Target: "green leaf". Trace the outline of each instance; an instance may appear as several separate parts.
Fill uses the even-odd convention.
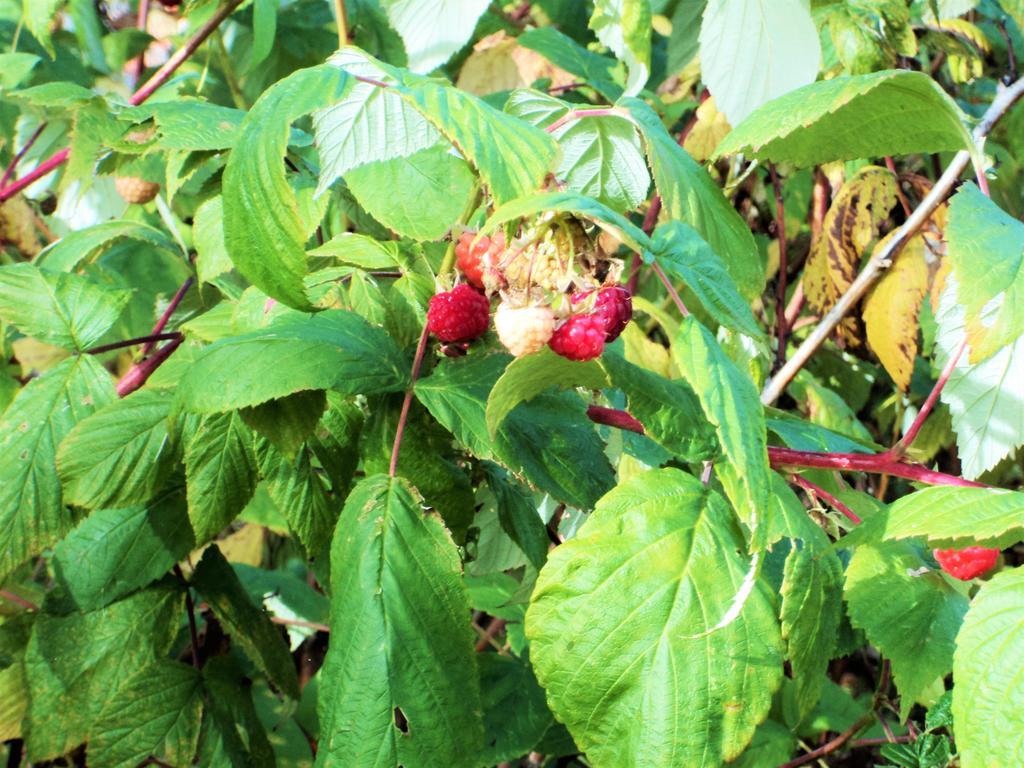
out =
[[[547,706],[544,691],[539,685],[530,666],[526,661],[509,656],[492,653],[485,653],[478,656],[487,745],[479,759],[489,765],[515,759],[533,750],[555,721]]]
[[[12,89],[17,87],[30,75],[32,71],[41,60],[39,56],[23,52],[9,52],[0,54],[0,87],[7,89]]]
[[[242,409],[239,413],[244,421],[252,430],[266,438],[288,457],[294,457],[301,445],[312,435],[326,408],[326,393],[322,390],[304,390],[282,398],[273,400],[251,407]]]
[[[198,208],[194,216],[193,235],[196,251],[195,265],[199,282],[208,282],[232,269],[232,263],[225,246],[223,218],[223,201],[221,195],[211,198]]]
[[[822,687],[826,679],[827,667],[835,649],[836,635],[841,619],[843,570],[841,562],[835,553],[826,549],[817,554],[807,545],[793,548],[786,559],[781,594],[782,637],[786,645],[786,655],[790,662],[795,691],[794,701],[796,710],[789,720],[798,723],[808,716],[820,700]]]
[[[961,356],[941,394],[941,400],[949,407],[963,476],[969,479],[975,479],[1011,454],[1024,443],[1024,408],[1019,407],[1024,398],[1024,334],[988,359],[976,364],[970,363],[965,354]],[[938,325],[935,350],[935,367],[944,367],[965,339],[965,310],[957,301],[956,277],[950,274],[936,314]]]
[[[608,378],[597,361],[577,362],[560,356],[545,348],[541,352],[513,360],[507,367],[492,389],[487,402],[486,417],[489,434],[493,437],[510,412],[519,404],[533,398],[551,387],[568,388],[580,387],[597,391],[608,386]]]
[[[951,151],[972,147],[973,143],[959,108],[934,80],[924,73],[891,70],[856,76],[842,76],[804,86],[762,106],[728,134],[716,150],[716,157],[743,152],[750,159],[760,159],[778,163],[790,162],[803,167],[834,161],[916,153]]]
[[[700,30],[700,52],[701,74],[720,112],[724,113],[733,126],[739,125],[757,107],[816,79],[821,60],[819,37],[807,0],[708,0]]]
[[[511,359],[506,354],[448,360],[436,367],[430,376],[417,382],[415,391],[418,398],[438,421],[478,458],[496,460],[557,500],[579,508],[591,508],[600,496],[614,485],[614,475],[592,423],[586,418],[582,401],[574,393],[544,394],[518,406],[505,419],[503,427],[492,442],[486,424],[486,405],[490,391]]]
[[[622,96],[623,89],[616,77],[616,65],[613,60],[582,47],[574,40],[553,27],[546,26],[528,30],[516,39],[519,45],[537,52],[556,66],[578,77],[596,90],[609,101],[613,102]]]
[[[977,363],[986,360],[1005,347],[1014,343],[1024,332],[1024,224],[1003,211],[972,184],[965,184],[949,203],[949,222],[945,231],[948,253],[957,283],[957,300],[965,309],[971,363]]]
[[[187,520],[184,500],[179,490],[175,490],[146,505],[120,509],[107,509],[94,512],[55,546],[51,563],[58,583],[62,586],[71,605],[79,611],[89,611],[101,608],[131,592],[160,578],[189,553],[196,543]]]
[[[563,182],[567,191],[590,197],[618,212],[634,209],[647,198],[650,179],[636,127],[626,118],[614,115],[602,116],[587,116],[568,120],[550,134],[559,142],[562,154],[561,161],[554,175]],[[513,93],[506,105],[506,110],[538,127],[548,127],[568,113],[572,105],[536,91],[520,90]]]
[[[52,40],[51,26],[57,11],[65,0],[22,0],[22,20],[27,30],[36,38],[52,59],[56,59],[56,54]]]
[[[379,241],[366,235],[345,232],[338,235],[317,248],[310,251],[308,255],[316,257],[330,258],[342,264],[350,265],[365,270],[392,270],[402,264],[397,243]]]
[[[679,0],[676,5],[671,20],[672,28],[668,43],[668,55],[667,70],[671,73],[677,73],[689,64],[698,52],[701,21],[708,0]]]
[[[503,468],[491,462],[482,462],[481,466],[487,479],[487,484],[494,496],[501,529],[512,539],[534,567],[539,570],[546,561],[550,542],[542,519],[531,496],[515,482]]]
[[[498,205],[531,193],[540,188],[547,173],[551,170],[557,154],[557,145],[547,133],[490,106],[479,98],[450,86],[442,85],[432,81],[414,81],[408,85],[394,86],[396,90],[440,130],[462,155],[476,167]]]
[[[607,354],[601,358],[601,364],[608,375],[612,385],[625,393],[628,403],[628,411],[645,426],[646,435],[684,461],[695,462],[715,458],[718,453],[718,444],[714,430],[705,417],[695,393],[685,381],[668,379],[631,363],[616,354]]]
[[[113,220],[76,230],[69,233],[39,253],[34,262],[38,267],[51,272],[71,272],[84,263],[93,261],[105,250],[123,240],[132,240],[158,248],[176,256],[181,254],[180,248],[162,231],[140,222],[121,220]]]
[[[234,657],[218,656],[208,661],[203,667],[205,695],[204,719],[201,729],[199,756],[194,762],[199,765],[229,765],[233,768],[246,768],[253,766],[273,765],[275,761],[273,748],[259,719],[252,698],[252,681],[243,673]]]
[[[391,25],[402,37],[408,58],[408,66],[411,71],[423,74],[428,73],[448,61],[451,56],[470,40],[478,20],[487,8],[488,0],[382,0],[381,4],[386,12]]]
[[[157,129],[153,139],[161,149],[187,151],[214,151],[233,148],[241,136],[241,127],[246,115],[244,111],[206,102],[184,98],[173,100],[155,101],[131,108],[122,113],[123,118],[142,122],[152,119]]]
[[[188,505],[188,515],[197,543],[204,543],[214,537],[242,511],[254,493],[257,479],[257,466],[252,434],[237,412],[210,414],[195,418],[194,429],[186,430],[184,456]]]
[[[294,457],[286,457],[268,441],[262,440],[257,443],[256,452],[260,473],[266,484],[267,491],[276,506],[283,511],[290,528],[310,556],[315,556],[326,547],[337,518],[337,506],[332,505],[319,474],[312,464],[311,453],[307,447],[302,447]]]
[[[328,408],[309,442],[309,446],[330,482],[332,493],[338,499],[344,498],[347,494],[359,462],[358,444],[364,421],[364,413],[357,403],[344,400],[338,393],[328,393]]]
[[[746,584],[751,564],[736,551],[744,547],[726,503],[696,479],[673,468],[646,472],[623,484],[603,498],[577,535],[553,551],[538,580],[525,621],[533,664],[553,710],[596,768],[687,764],[718,765],[741,754],[771,706],[771,695],[782,679],[779,631],[770,594],[762,583]]]
[[[408,383],[408,365],[394,341],[383,330],[371,326],[356,314],[342,310],[329,310],[313,316],[287,316],[274,321],[263,330],[219,341],[205,349],[185,373],[178,394],[186,409],[201,413],[222,412],[255,405],[308,389],[333,389],[348,394],[369,394],[404,390]]]
[[[407,156],[362,165],[347,172],[345,179],[351,192],[368,213],[384,225],[398,234],[418,240],[437,240],[444,236],[460,217],[475,186],[474,174],[466,161],[450,152],[450,148],[442,143]]]
[[[754,317],[749,305],[739,293],[722,260],[693,228],[684,223],[673,221],[660,226],[655,230],[653,238],[656,261],[668,274],[681,280],[698,298],[706,311],[712,318],[725,327],[754,338],[761,338],[763,334]]]
[[[296,700],[300,694],[294,665],[281,633],[261,608],[252,602],[232,568],[216,545],[210,545],[205,551],[192,576],[192,584],[206,601],[226,631],[254,662],[260,666],[274,685],[285,694]]]
[[[376,82],[356,82],[342,101],[313,115],[314,134],[321,165],[317,195],[321,194],[337,179],[346,175],[348,171],[363,165],[410,156],[436,145],[442,136],[427,118],[390,87],[381,87],[378,83],[388,86],[396,85],[399,81],[387,68],[358,48],[346,46],[330,57],[328,62],[353,76],[366,78]]]
[[[1018,760],[1024,745],[1024,720],[1024,680],[1021,676],[1019,659],[1024,651],[1024,568],[1002,571],[981,587],[968,612],[956,641],[953,671],[955,681],[952,704],[957,746],[963,768],[986,768],[999,765],[1011,765]]]
[[[274,43],[277,24],[278,0],[254,0],[253,7],[253,44],[247,69],[251,70],[268,56]]]
[[[591,220],[604,230],[611,233],[636,252],[642,254],[650,250],[651,246],[649,239],[642,230],[634,225],[627,219],[596,200],[573,193],[555,192],[532,195],[498,207],[480,230],[480,234],[487,235],[493,233],[504,223],[521,218],[528,218],[547,211],[571,213]]]
[[[729,764],[730,768],[762,768],[768,765],[782,765],[792,756],[797,746],[797,738],[787,727],[773,720],[767,720],[758,727],[748,748],[734,761]]]
[[[63,506],[56,464],[57,446],[76,423],[115,398],[113,383],[107,371],[90,356],[66,359],[22,388],[3,414],[0,424],[0,580],[30,556],[53,544],[72,527],[72,519]]]
[[[130,677],[116,693],[106,701],[99,713],[94,726],[94,735],[88,743],[89,764],[98,768],[134,768],[152,755],[171,765],[189,765],[196,753],[200,728],[202,704],[202,677],[198,670],[176,661],[162,660],[157,663],[143,667]]]
[[[25,657],[29,694],[29,706],[26,723],[26,748],[28,759],[34,762],[60,757],[89,739],[106,702],[142,668],[156,663],[169,650],[183,610],[181,592],[160,586],[137,593],[97,611],[60,616],[40,615],[35,622]]]
[[[726,460],[735,476],[735,482],[725,484],[730,500],[741,518],[756,532],[763,513],[769,506],[771,479],[768,464],[766,431],[763,410],[756,387],[727,356],[706,328],[690,316],[685,318],[672,345],[673,355],[683,377],[695,391],[706,417],[714,426]]]
[[[764,268],[753,237],[746,223],[704,168],[694,161],[666,130],[656,112],[644,102],[637,99],[625,99],[620,105],[629,110],[645,138],[649,162],[658,192],[662,199],[665,212],[670,219],[685,222],[695,229],[725,261],[726,268],[744,297],[748,300],[760,295],[765,283]]]
[[[45,272],[28,263],[22,263],[0,267],[0,318],[40,341],[70,349],[84,350],[96,345],[119,318],[131,296],[130,292],[106,287],[80,275]]]
[[[640,92],[649,78],[651,62],[651,30],[652,14],[649,0],[595,0],[593,13],[588,24],[600,42],[607,46],[621,60],[626,63],[628,75],[624,95],[633,96]]]
[[[304,245],[306,237],[295,194],[288,182],[282,158],[287,148],[290,123],[303,115],[337,102],[346,94],[354,80],[336,67],[323,65],[296,71],[265,91],[246,116],[236,148],[231,154],[224,174],[223,191],[224,234],[227,250],[238,271],[268,295],[289,306],[301,309],[311,308],[303,282],[307,269]]]
[[[468,624],[470,609],[461,577],[461,565],[457,549],[436,515],[425,514],[406,481],[375,475],[362,480],[349,495],[331,546],[332,640],[322,671],[319,706],[321,729],[316,765],[401,765],[418,768],[440,765],[476,767],[483,740],[480,697],[472,635]],[[399,713],[404,721],[401,731],[395,721]]]
[[[148,501],[160,491],[179,458],[176,442],[170,419],[171,397],[162,392],[143,390],[108,405],[77,424],[61,443],[57,452],[57,467],[64,489],[65,501],[89,509],[131,506]]]
[[[1024,539],[1024,493],[992,488],[934,486],[903,496],[891,505],[884,529],[884,539],[897,539],[923,537],[935,548],[960,548],[973,545],[980,545],[1002,549]]]
[[[908,542],[891,542],[876,546],[858,545],[846,570],[845,597],[853,626],[864,630],[869,640],[891,664],[896,685],[901,695],[901,719],[905,718],[916,701],[929,705],[928,695],[936,680],[948,674],[952,669],[955,640],[968,606],[968,600],[944,579],[939,571],[930,569],[917,549]]]

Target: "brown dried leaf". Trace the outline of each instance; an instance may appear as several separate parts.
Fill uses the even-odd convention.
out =
[[[896,178],[887,169],[876,166],[867,166],[856,173],[840,190],[826,215],[821,235],[812,247],[803,276],[803,283],[809,305],[819,313],[826,313],[850,286],[856,275],[865,249],[878,235],[878,231],[897,201]],[[840,326],[841,332],[852,345],[859,343],[856,320],[848,317]]]
[[[703,163],[713,154],[714,150],[724,137],[731,131],[731,127],[725,115],[717,110],[714,97],[708,97],[696,110],[696,122],[684,142],[684,149],[697,161]]]
[[[43,244],[35,225],[35,214],[28,202],[22,196],[15,196],[0,205],[0,243],[7,242],[12,244],[20,253],[29,258],[34,258],[42,248]]]
[[[915,358],[918,350],[919,315],[922,302],[928,291],[929,269],[925,255],[925,242],[920,236],[916,236],[907,243],[885,275],[877,282],[865,301],[863,315],[869,345],[900,389],[906,391],[909,386]],[[894,233],[890,233],[878,246],[892,238]]]
[[[477,95],[485,95],[497,92],[527,87],[539,78],[550,78],[554,87],[569,85],[577,80],[572,75],[553,65],[538,53],[519,45],[515,39],[501,31],[480,40],[461,68],[457,83],[458,88]]]

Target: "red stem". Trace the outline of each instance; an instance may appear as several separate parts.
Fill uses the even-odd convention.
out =
[[[139,30],[146,32],[147,28],[150,0],[139,0],[137,26]],[[145,49],[138,57],[135,62],[135,74],[136,82],[142,78],[145,70]]]
[[[657,223],[658,217],[662,208],[662,201],[659,195],[655,194],[652,198],[649,206],[642,223],[642,229],[648,236],[652,233]],[[627,284],[627,288],[632,295],[636,293],[640,272],[643,262],[639,254],[634,254],[631,265],[631,274]]]
[[[144,359],[129,370],[118,382],[116,386],[116,391],[119,397],[124,397],[142,387],[159,366],[179,347],[184,340],[184,336],[179,336],[159,349],[151,356]]]
[[[167,307],[153,328],[151,333],[154,337],[159,336],[166,326],[170,318],[181,302],[190,287],[194,283],[194,278],[190,276],[186,280],[179,288],[170,301]],[[144,356],[150,353],[159,339],[155,337],[146,343],[142,350],[142,355]]]
[[[412,401],[414,384],[418,378],[429,336],[427,324],[425,323],[419,340],[412,367],[410,385],[405,395],[396,431],[390,463],[389,473],[390,478],[396,476],[399,453],[402,439]]]
[[[788,248],[785,227],[785,215],[781,184],[778,177],[775,165],[770,163],[768,167],[771,180],[774,191],[776,214],[776,231],[779,248],[779,257],[778,276],[776,290],[776,319],[777,323],[776,342],[777,346],[776,355],[776,367],[779,368],[785,363],[786,353],[787,326],[785,309],[788,266]]]
[[[683,317],[687,317],[689,313],[681,298],[675,288],[662,269],[657,263],[652,261],[650,265],[652,269],[666,288],[680,313]]]
[[[934,386],[912,424],[903,438],[886,453],[891,459],[899,459],[906,453],[916,438],[923,425],[939,399],[941,393],[967,346],[967,336],[947,362]]]
[[[155,343],[155,342],[175,339],[181,336],[181,332],[167,332],[165,333],[158,333],[145,336],[132,338],[99,346],[88,350],[88,354],[99,354],[136,345],[143,343]]]
[[[608,116],[618,114],[618,110],[612,106],[607,108],[597,108],[589,109],[571,110],[545,128],[546,132],[553,133],[559,128],[571,120],[589,117],[597,117]]]
[[[17,166],[38,139],[46,127],[48,123],[42,122],[23,147],[19,150],[5,170],[0,180],[0,190],[4,187],[15,173]]]
[[[824,489],[799,475],[791,475],[791,481],[812,495],[825,501],[855,524],[861,524],[861,518],[857,515],[846,505],[833,495]]]
[[[242,0],[230,0],[211,17],[184,46],[180,49],[142,86],[129,98],[129,103],[136,106],[142,103],[170,78],[173,73],[191,56],[223,21],[241,4]],[[0,204],[12,197],[35,181],[47,175],[67,161],[71,148],[64,148],[52,156],[23,178],[5,187],[0,188]]]

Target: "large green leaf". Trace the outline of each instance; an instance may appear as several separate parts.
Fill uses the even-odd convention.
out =
[[[0,267],[0,318],[16,327],[23,333],[46,343],[72,349],[85,350],[97,343],[118,319],[132,295],[127,291],[115,289],[96,283],[82,275],[46,272],[26,263]]]
[[[237,146],[231,154],[224,174],[223,205],[225,242],[229,255],[240,273],[268,295],[290,306],[302,309],[311,308],[302,282],[307,270],[304,246],[306,233],[294,191],[288,182],[282,158],[286,150],[291,122],[307,113],[329,106],[342,98],[353,83],[353,79],[336,67],[322,65],[296,71],[264,92],[243,121]]]
[[[769,592],[760,582],[749,583],[751,563],[736,552],[744,547],[726,503],[697,479],[673,468],[642,473],[605,496],[576,536],[554,550],[539,577],[525,623],[535,670],[556,716],[565,723],[593,766],[718,765],[742,752],[770,708],[772,694],[782,677],[779,629]]]
[[[552,387],[568,388],[581,387],[597,391],[608,386],[608,380],[600,365],[596,361],[576,362],[560,356],[545,348],[539,353],[516,359],[510,363],[495,384],[488,397],[486,412],[488,432],[493,437],[509,413],[519,404],[530,399]]]
[[[487,8],[488,0],[382,0],[382,5],[392,26],[401,36],[405,45],[409,69],[418,73],[428,73],[443,64],[470,39],[476,26],[477,21]]]
[[[1024,408],[1019,407],[1024,398],[1024,334],[989,358],[979,363],[971,363],[966,354],[961,356],[941,394],[942,401],[949,407],[953,429],[957,436],[957,448],[964,477],[973,479],[995,466],[1024,443]],[[965,310],[957,301],[956,276],[950,275],[936,315],[938,326],[935,360],[936,367],[945,366],[950,358],[959,348],[965,337]]]
[[[685,318],[672,345],[673,355],[683,376],[697,394],[706,417],[715,427],[726,460],[736,478],[725,485],[731,501],[742,519],[755,531],[769,505],[771,482],[767,451],[767,438],[763,410],[756,387],[727,356],[707,329],[691,316]]]
[[[506,354],[447,360],[428,377],[417,382],[415,392],[434,418],[455,435],[459,442],[478,457],[498,461],[559,501],[581,508],[590,508],[614,483],[614,475],[596,431],[584,414],[584,404],[575,393],[543,394],[517,406],[504,421],[494,440],[490,438],[486,422],[486,404],[491,390],[511,359]]]
[[[1024,332],[1024,224],[1002,210],[972,184],[965,184],[952,199],[949,206],[949,222],[944,234],[948,253],[957,282],[957,300],[965,309],[971,362],[984,361],[1002,349],[1014,343]]]
[[[794,546],[786,559],[781,592],[782,603],[781,608],[782,635],[786,645],[786,655],[790,662],[795,692],[793,700],[795,707],[793,722],[800,722],[812,711],[819,701],[829,662],[835,649],[836,636],[842,613],[842,565],[837,555],[828,549],[828,539],[821,530],[817,529],[818,546]],[[807,514],[801,509],[805,519]]]
[[[431,768],[438,765],[475,767],[483,741],[480,697],[472,635],[469,626],[470,609],[462,581],[458,551],[437,516],[424,513],[412,490],[404,481],[376,474],[361,481],[349,495],[331,547],[332,641],[322,670],[319,706],[321,730],[316,765],[365,766],[403,765],[407,768]]]
[[[529,492],[519,484],[501,467],[491,462],[482,462],[481,466],[487,479],[487,485],[494,497],[500,527],[516,544],[535,568],[539,570],[546,560],[550,542],[544,524],[536,505]]]
[[[437,144],[442,136],[432,123],[390,87],[360,81],[355,83],[344,99],[339,103],[313,114],[314,131],[321,165],[318,194],[326,190],[336,179],[344,176],[350,170],[366,164],[409,156]],[[363,77],[388,86],[397,84],[397,79],[359,48],[347,47],[340,50],[329,59],[329,63],[354,76]]]
[[[803,167],[834,161],[923,152],[950,151],[972,147],[973,143],[959,108],[934,80],[924,73],[904,71],[883,71],[864,75],[838,77],[808,85],[763,105],[728,134],[716,150],[718,156],[743,152],[747,157],[777,162],[790,162]]]
[[[51,563],[57,579],[72,606],[79,611],[90,611],[100,608],[161,577],[190,552],[194,545],[194,538],[187,520],[183,495],[175,489],[146,505],[120,509],[107,509],[94,512],[56,545]]]
[[[1024,752],[1024,681],[1020,671],[1020,660],[1024,651],[1024,569],[1016,568],[998,574],[982,587],[974,600],[957,637],[953,668],[954,682],[952,707],[958,750],[963,768],[990,768],[1013,765]]]
[[[203,543],[213,538],[241,512],[251,498],[256,486],[257,467],[253,444],[254,436],[236,411],[195,417],[194,427],[186,431],[184,454],[189,519],[194,530],[197,543]]]
[[[106,702],[141,669],[163,657],[173,641],[182,609],[182,593],[162,586],[142,591],[97,611],[60,616],[40,615],[35,622],[25,659],[29,693],[29,707],[26,723],[26,747],[28,758],[34,762],[60,757],[88,739]]]
[[[248,656],[264,670],[272,683],[284,694],[297,699],[299,695],[298,681],[294,665],[281,632],[260,607],[256,605],[245,591],[238,577],[216,545],[210,545],[205,551],[193,574],[192,583],[208,604],[234,642],[238,643]]]
[[[818,32],[811,15],[809,0],[708,0],[700,33],[700,52],[701,74],[718,108],[734,126],[739,124],[757,107],[796,88],[815,82],[821,58]]]
[[[621,105],[629,110],[645,138],[649,163],[666,213],[670,219],[685,222],[695,229],[725,261],[726,268],[744,297],[750,299],[760,295],[765,283],[764,268],[752,234],[746,223],[704,168],[693,160],[668,133],[656,112],[644,102],[637,99],[624,99]]]
[[[176,661],[162,660],[138,670],[102,707],[96,719],[88,747],[89,765],[99,768],[134,768],[151,756],[156,756],[169,765],[190,765],[196,752],[200,730],[202,703],[202,677],[198,670]]]
[[[490,106],[479,98],[458,89],[432,81],[416,81],[394,87],[450,140],[464,157],[476,167],[483,181],[489,188],[498,205],[536,191],[552,167],[558,151],[555,141],[545,132]]]
[[[480,230],[485,235],[492,233],[505,223],[520,218],[529,218],[548,211],[571,213],[591,220],[603,229],[618,237],[623,243],[638,253],[649,252],[651,247],[650,240],[642,230],[627,219],[596,200],[578,194],[566,192],[548,192],[522,198],[498,207]]]
[[[681,280],[697,296],[707,313],[721,325],[754,338],[759,338],[763,335],[748,304],[739,293],[725,266],[725,262],[718,256],[693,228],[682,222],[672,221],[660,226],[655,230],[653,238],[656,262],[669,274]]]
[[[651,28],[652,14],[650,0],[595,0],[594,9],[589,25],[598,39],[626,64],[628,74],[624,95],[632,96],[638,93],[645,85],[650,74],[651,58]]]
[[[528,30],[516,39],[519,45],[537,52],[561,69],[578,76],[610,101],[615,101],[623,94],[623,88],[616,78],[616,66],[613,60],[582,47],[574,40],[553,27],[547,26]]]
[[[112,403],[78,423],[60,444],[57,454],[57,466],[64,489],[65,501],[88,509],[131,506],[148,501],[160,490],[178,460],[176,439],[169,416],[172,400],[166,393],[144,390]]]
[[[150,119],[154,121],[156,130],[153,140],[161,149],[189,151],[218,150],[233,148],[239,139],[241,126],[245,117],[244,111],[202,101],[186,99],[154,101],[126,110],[122,117],[140,122]]]
[[[530,665],[524,660],[505,655],[487,653],[479,655],[480,676],[487,741],[481,759],[488,764],[496,764],[507,760],[511,761],[532,750],[555,722],[546,704],[544,691],[537,682]]]
[[[947,582],[938,570],[930,570],[917,549],[909,542],[889,542],[876,546],[862,545],[857,547],[846,571],[845,596],[853,626],[864,630],[869,640],[891,664],[896,685],[901,695],[901,717],[905,717],[915,702],[930,704],[928,696],[936,681],[951,672],[955,641],[968,606],[967,598]]]
[[[1024,539],[1024,493],[992,488],[933,486],[902,497],[891,505],[884,529],[884,539],[897,539],[923,537],[936,548],[963,547],[978,544],[1002,549]]]
[[[86,228],[74,230],[39,253],[34,262],[38,266],[48,271],[61,272],[71,272],[83,262],[91,261],[106,249],[123,240],[131,240],[146,244],[176,255],[180,255],[180,249],[173,240],[160,230],[140,222],[125,220],[114,220],[100,223]]]
[[[187,410],[203,413],[222,412],[255,405],[300,391],[312,389],[334,389],[349,394],[369,394],[404,390],[408,384],[409,368],[397,345],[383,330],[371,326],[356,314],[342,310],[331,310],[309,317],[283,317],[260,331],[216,342],[201,353],[183,377],[178,393]]]
[[[619,212],[635,209],[646,198],[650,184],[650,178],[636,127],[626,118],[616,115],[586,116],[567,120],[550,134],[559,142],[562,157],[555,175],[565,183],[565,190],[593,198]],[[536,91],[521,90],[515,92],[506,104],[506,110],[536,125],[546,128],[565,116],[571,108],[570,104]]]
[[[368,213],[394,232],[418,240],[436,240],[444,236],[463,213],[475,185],[473,170],[464,159],[452,153],[446,143],[440,143],[410,155],[361,165],[348,171],[345,178],[351,192]]]
[[[268,441],[262,440],[257,445],[256,454],[261,476],[266,482],[266,489],[274,503],[284,514],[289,526],[309,555],[314,556],[325,549],[337,517],[337,506],[332,505],[320,476],[312,462],[309,447],[303,447],[292,457],[286,456]]]
[[[115,398],[113,383],[107,371],[91,357],[81,356],[65,360],[22,388],[4,413],[0,426],[0,580],[30,556],[53,544],[72,527],[72,519],[64,508],[56,464],[57,446],[76,423]]]

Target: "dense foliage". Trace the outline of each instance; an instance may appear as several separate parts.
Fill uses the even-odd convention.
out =
[[[0,755],[9,765],[460,766],[863,766],[1005,768],[1024,765],[1024,472],[1024,85],[1015,68],[1024,51],[1022,0],[337,0],[0,0],[0,672]]]

